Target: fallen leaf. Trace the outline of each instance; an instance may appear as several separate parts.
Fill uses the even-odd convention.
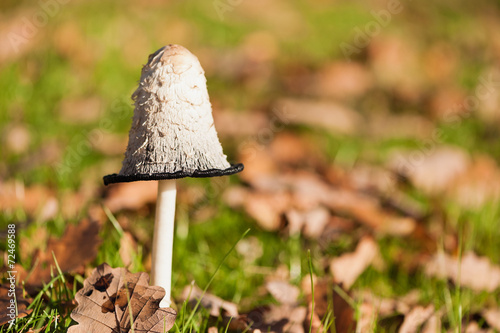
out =
[[[218,317],[221,315],[221,308],[224,312],[224,315],[235,318],[239,316],[238,312],[238,308],[236,304],[226,301],[214,295],[207,293],[203,294],[203,292],[200,288],[193,284],[185,287],[183,291],[181,296],[183,300],[187,300],[189,304],[193,307],[195,306],[197,302],[201,299],[200,305],[209,310],[211,316]]]
[[[469,322],[465,328],[464,332],[467,333],[497,333],[492,329],[482,329],[476,321],[471,321],[473,322]]]
[[[319,158],[315,150],[313,145],[306,141],[296,134],[293,134],[289,132],[280,133],[275,136],[273,141],[270,143],[269,148],[273,159],[278,163],[295,165],[309,163]]]
[[[305,307],[295,307],[288,305],[270,305],[265,307],[260,307],[249,312],[246,316],[251,328],[255,333],[258,329],[262,332],[277,333],[283,333],[287,332],[292,333],[304,333],[304,328],[303,326],[307,311]]]
[[[367,129],[368,135],[377,139],[411,138],[415,138],[423,140],[428,139],[433,133],[434,126],[432,122],[423,116],[411,114],[403,114],[399,115],[387,114],[380,115],[376,114],[371,116],[367,122]]]
[[[43,39],[39,38],[25,38],[26,23],[25,19],[33,16],[37,12],[33,9],[28,10],[24,9],[8,13],[4,12],[0,19],[0,66],[19,59],[36,47],[36,45]]]
[[[1,326],[16,318],[21,318],[25,317],[30,314],[34,309],[27,309],[31,302],[31,300],[23,298],[22,288],[15,287],[15,296],[11,295],[12,291],[11,288],[12,284],[0,284],[0,326]],[[14,301],[15,299],[15,303],[11,303]]]
[[[156,181],[139,181],[141,182],[120,183],[107,186],[109,188],[105,196],[104,205],[109,208],[111,212],[116,212],[122,210],[136,210],[150,203],[155,203],[157,198],[157,187],[158,185]]]
[[[20,266],[18,266],[20,280],[25,282],[30,287],[36,289],[47,283],[52,279],[51,272],[57,273],[53,253],[62,272],[67,273],[75,271],[91,261],[96,257],[98,249],[101,243],[99,235],[100,225],[87,219],[83,219],[78,225],[68,225],[62,238],[58,239],[50,238],[45,251],[37,251],[34,255],[32,261],[32,268],[29,274]]]
[[[427,275],[440,278],[451,279],[457,285],[470,288],[476,291],[485,291],[492,292],[500,286],[500,267],[492,264],[487,257],[480,257],[470,251],[462,256],[461,262],[457,257],[452,257],[444,253],[435,254],[433,258],[426,264],[425,271]]]
[[[358,277],[363,273],[365,269],[373,263],[378,254],[378,244],[370,237],[363,237],[358,244],[354,252],[344,254],[339,257],[332,259],[330,266],[330,271],[332,272],[335,282],[342,285],[346,289],[350,289]]]
[[[487,309],[483,311],[482,315],[488,324],[490,326],[495,329],[500,331],[500,309],[496,308],[498,309]]]
[[[427,48],[423,56],[423,65],[425,73],[430,80],[436,83],[444,83],[453,77],[456,72],[456,68],[458,64],[458,58],[459,52],[458,47],[451,43],[441,41],[434,44]]]
[[[464,206],[473,209],[481,208],[484,204],[498,202],[500,199],[500,170],[495,162],[491,157],[485,156],[480,156],[476,158],[471,166],[453,182],[453,186],[450,188],[449,197],[455,200]]]
[[[264,113],[251,111],[244,112],[240,112],[225,110],[220,110],[214,109],[213,116],[218,132],[221,137],[226,137],[253,136],[264,128],[269,125],[269,119]]]
[[[30,215],[38,217],[41,221],[45,221],[54,217],[58,211],[58,202],[55,196],[54,191],[44,186],[38,185],[27,187],[21,182],[17,181],[13,182],[0,183],[0,209],[5,211],[21,208]]]
[[[266,283],[266,288],[269,292],[279,303],[284,304],[293,305],[297,302],[300,292],[299,288],[290,284],[289,282],[276,280],[274,281],[270,281]]]
[[[341,104],[330,102],[294,99],[280,99],[276,105],[277,109],[282,110],[287,123],[299,124],[303,124],[320,127],[335,132],[345,134],[352,134],[358,132],[361,121],[361,118],[357,112]]]
[[[270,231],[275,231],[279,229],[281,225],[281,216],[289,205],[290,201],[290,196],[286,193],[276,193],[270,194],[266,193],[252,192],[247,195],[244,205],[245,210],[250,216],[256,220],[259,225],[265,230]]]
[[[239,254],[243,256],[244,261],[249,264],[251,264],[261,257],[264,253],[263,246],[262,242],[258,238],[254,236],[250,236],[240,240],[236,246],[236,250]]]
[[[418,306],[413,309],[406,315],[403,323],[399,330],[399,333],[414,333],[419,332],[419,327],[423,324],[431,317],[434,312],[434,305],[430,305],[426,307]]]
[[[327,316],[332,316],[335,320],[335,332],[340,333],[350,333],[356,331],[356,324],[355,311],[344,297],[350,297],[347,291],[341,286],[337,286],[343,290],[344,295],[340,295],[335,290],[332,281],[327,278],[314,281],[314,310],[312,306],[312,298],[310,289],[306,289],[308,306],[308,312],[305,319],[305,327],[309,328],[312,309],[314,311],[312,328],[312,332],[322,332],[326,329],[323,324]]]
[[[26,152],[29,147],[31,140],[31,135],[29,131],[25,125],[19,124],[11,124],[4,134],[4,139],[7,150],[12,152],[18,154]]]
[[[112,268],[106,264],[100,264],[84,282],[84,287],[78,291],[75,298],[79,305],[71,313],[71,318],[80,324],[68,328],[68,333],[101,332],[155,332],[159,333],[166,332],[173,327],[177,314],[172,308],[159,308],[159,304],[165,295],[164,288],[157,286],[149,286],[149,276],[142,272],[133,274],[122,268]]]
[[[378,86],[393,90],[396,96],[400,97],[407,101],[416,101],[420,99],[423,92],[421,88],[423,80],[418,54],[415,49],[415,45],[404,39],[398,36],[394,36],[380,35],[373,38],[368,47],[370,62]]]
[[[303,231],[303,234],[307,237],[313,239],[320,237],[331,218],[329,211],[325,208],[320,206],[316,208],[306,212],[300,212],[296,210],[291,210],[286,213],[286,217],[289,224],[290,234],[298,233]]]
[[[373,81],[369,71],[362,64],[354,62],[334,62],[326,65],[319,69],[314,76],[313,81],[310,87],[309,93],[317,96],[326,97],[332,97],[338,99],[347,99],[360,96],[364,94],[371,88]]]
[[[445,191],[452,185],[458,176],[466,171],[470,163],[469,155],[459,147],[432,146],[432,143],[430,147],[425,146],[418,150],[408,153],[398,154],[391,159],[390,164],[394,170],[410,178],[415,187],[431,195],[436,195]]]
[[[440,120],[449,121],[449,119],[459,119],[460,115],[467,111],[464,105],[464,100],[466,100],[467,96],[466,92],[459,88],[455,87],[445,87],[437,90],[431,98],[429,102],[429,108],[432,116]]]
[[[101,131],[98,131],[94,140],[91,140],[91,142],[93,149],[106,155],[122,155],[126,151],[127,143],[127,138],[122,135],[118,134]]]
[[[278,171],[278,167],[275,160],[274,160],[270,151],[256,142],[252,141],[248,141],[239,146],[239,161],[245,165],[245,169],[241,172],[240,177],[243,181],[247,182],[255,186],[256,181],[264,179],[261,183],[266,184],[268,179],[273,177]]]
[[[427,321],[424,325],[421,332],[424,333],[441,333],[442,331],[442,327],[441,314],[437,313],[434,313]]]

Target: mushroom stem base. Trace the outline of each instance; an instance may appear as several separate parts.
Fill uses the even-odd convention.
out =
[[[153,237],[152,258],[152,264],[151,281],[152,285],[160,286],[165,289],[165,296],[160,303],[160,307],[169,307],[171,303],[171,290],[172,260],[174,229],[175,206],[176,200],[176,179],[169,180],[158,180],[158,190],[154,231]]]

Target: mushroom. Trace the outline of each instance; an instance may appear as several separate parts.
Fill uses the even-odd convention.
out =
[[[104,184],[139,181],[158,180],[158,191],[152,253],[152,284],[164,287],[166,294],[159,306],[163,307],[170,306],[172,257],[176,192],[176,179],[187,177],[211,177],[235,174],[243,170],[243,164],[231,165],[224,154],[215,129],[204,72],[196,56],[180,45],[170,45],[163,47],[149,56],[148,63],[143,67],[139,85],[131,97],[135,102],[134,114],[127,147],[121,170],[118,174],[104,176]]]

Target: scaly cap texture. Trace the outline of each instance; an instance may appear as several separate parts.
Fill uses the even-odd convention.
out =
[[[142,70],[139,86],[132,95],[135,105],[132,127],[129,133],[129,140],[122,167],[119,173],[103,177],[105,184],[141,180],[153,180],[188,177],[207,177],[234,174],[244,169],[242,164],[230,165],[223,153],[214,125],[204,72],[196,56],[180,45],[167,45],[149,56],[149,60]]]

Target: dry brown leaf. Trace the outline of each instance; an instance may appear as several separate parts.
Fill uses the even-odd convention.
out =
[[[250,216],[256,220],[259,225],[265,230],[270,231],[275,231],[279,229],[281,225],[281,216],[290,203],[290,197],[285,193],[276,193],[272,194],[253,192],[247,195],[244,205],[245,210]]]
[[[7,323],[12,319],[25,317],[31,313],[34,309],[27,309],[31,302],[31,300],[23,298],[22,288],[15,287],[15,299],[13,294],[12,296],[11,284],[0,284],[0,326],[1,326]],[[15,300],[15,303],[11,303]]]
[[[378,139],[405,138],[416,138],[425,140],[431,137],[434,126],[432,122],[423,116],[410,114],[395,115],[391,114],[378,115],[378,114],[370,117],[369,121],[367,122],[368,128],[368,134]]]
[[[462,205],[469,208],[478,208],[490,202],[498,202],[500,199],[500,170],[495,162],[491,157],[485,156],[481,156],[476,158],[473,164],[469,167],[467,171],[457,178],[450,190],[449,196],[457,201]]]
[[[40,42],[40,38],[27,38],[25,32],[27,26],[25,19],[33,16],[37,12],[34,10],[28,10],[24,9],[8,13],[3,13],[0,17],[0,66],[22,57],[36,46]],[[31,36],[33,32],[29,32]]]
[[[496,308],[498,309],[488,309],[484,311],[483,311],[482,315],[488,324],[490,326],[495,329],[500,331],[500,309]]]
[[[497,67],[493,67],[487,69],[482,75],[479,81],[475,91],[479,91],[484,92],[486,89],[487,93],[486,94],[482,93],[479,99],[480,104],[476,111],[479,116],[483,121],[487,122],[491,122],[498,123],[500,120],[500,90],[493,88],[492,82],[498,82],[500,78],[500,73]]]
[[[255,332],[259,331],[273,333],[283,333],[287,332],[292,333],[304,333],[304,328],[303,326],[307,311],[305,307],[294,307],[286,304],[284,305],[272,305],[255,309],[251,311],[246,315],[247,321],[250,325],[251,329]]]
[[[333,97],[339,99],[343,99],[357,97],[364,94],[373,85],[372,78],[366,67],[361,64],[354,62],[333,62],[319,69],[313,80],[309,93],[323,97]]]
[[[263,128],[269,125],[269,119],[264,113],[251,111],[245,112],[240,112],[214,109],[213,116],[218,132],[221,137],[228,136],[228,137],[249,136],[253,136]]]
[[[279,303],[284,304],[293,305],[297,302],[300,292],[299,288],[290,284],[289,282],[276,280],[274,281],[270,281],[266,283],[266,288],[268,291]]]
[[[314,294],[314,311],[312,328],[312,332],[323,332],[324,328],[323,323],[326,316],[331,315],[330,312],[333,311],[333,316],[335,319],[335,332],[340,333],[350,333],[356,331],[356,324],[355,311],[347,301],[334,290],[332,281],[328,279],[322,279],[314,282],[315,283]],[[306,289],[308,306],[308,312],[305,321],[305,327],[309,328],[312,308],[312,299],[310,289]],[[348,292],[344,290],[345,295],[349,297]]]
[[[139,182],[122,183],[110,185],[106,195],[105,196],[104,205],[108,207],[112,213],[121,210],[136,210],[150,203],[155,203],[157,198],[157,182],[153,181],[143,181]]]
[[[342,285],[346,289],[350,289],[358,277],[363,273],[365,269],[373,263],[378,254],[378,244],[370,237],[363,237],[358,244],[354,252],[344,254],[339,257],[332,260],[330,264],[330,270],[334,277],[335,282]]]
[[[430,305],[426,307],[418,306],[413,309],[406,315],[403,323],[399,330],[399,333],[414,333],[419,332],[418,330],[422,324],[423,324],[431,317],[434,312],[434,305]]]
[[[255,186],[255,182],[261,179],[271,179],[278,172],[278,167],[269,150],[261,146],[255,142],[249,142],[241,145],[239,151],[239,156],[238,160],[245,165],[245,169],[241,172],[240,177],[243,180]]]
[[[482,329],[476,321],[471,321],[473,322],[469,322],[465,328],[464,332],[467,333],[495,333],[497,332],[492,329]],[[452,331],[447,331],[450,333],[452,333]]]
[[[96,136],[95,140],[91,141],[92,146],[95,150],[107,155],[122,155],[126,151],[127,143],[127,138],[122,135],[108,132],[100,131]]]
[[[277,102],[276,108],[283,110],[287,121],[291,123],[322,127],[328,130],[344,134],[352,134],[358,132],[361,121],[361,118],[357,112],[343,105],[332,102],[327,102],[293,99],[282,99]]]
[[[357,324],[358,332],[373,332],[376,325],[378,316],[375,307],[371,304],[365,303],[360,304],[358,309],[359,317]]]
[[[429,102],[429,106],[431,115],[440,120],[450,121],[448,119],[460,119],[459,115],[467,111],[462,103],[466,100],[467,96],[466,92],[459,88],[455,87],[446,87],[436,91],[434,95]]]
[[[448,81],[456,72],[456,68],[458,64],[457,58],[459,54],[459,50],[454,44],[441,41],[428,47],[423,56],[423,69],[429,79],[433,82],[439,83]]]
[[[262,243],[257,237],[253,236],[248,236],[238,242],[236,246],[236,250],[239,254],[243,256],[243,260],[248,264],[251,264],[262,256],[264,252]]]
[[[30,132],[25,125],[21,124],[10,124],[8,128],[4,131],[3,140],[5,143],[5,148],[9,151],[14,152],[12,153],[18,154],[26,152],[29,147],[31,140],[31,136]]]
[[[396,171],[401,173],[408,177],[417,188],[428,194],[435,195],[444,192],[451,186],[458,176],[466,171],[470,163],[470,159],[467,153],[458,147],[431,146],[424,149],[416,150],[410,153],[398,154],[391,159],[390,164]]]
[[[455,284],[470,288],[476,291],[487,291],[491,292],[500,287],[500,267],[491,263],[487,257],[479,257],[471,252],[464,254],[460,263],[457,257],[452,257],[444,253],[437,253],[427,264],[425,271],[429,276],[433,276],[441,278],[451,279]]]
[[[441,318],[442,314],[440,313],[434,313],[427,321],[424,325],[421,332],[424,333],[441,333],[442,331],[442,323]]]
[[[279,163],[288,164],[302,164],[311,162],[311,160],[318,158],[313,146],[296,134],[286,132],[277,134],[269,147],[273,159]]]
[[[38,217],[41,221],[45,221],[56,216],[58,209],[58,202],[52,190],[46,187],[39,185],[34,185],[30,187],[26,187],[22,182],[15,181],[17,182],[0,182],[0,210],[12,210],[18,208],[22,208],[27,213]]]
[[[87,219],[83,219],[78,225],[68,225],[62,239],[49,239],[46,250],[35,253],[32,261],[33,265],[32,269],[29,273],[24,271],[21,266],[17,266],[20,273],[20,280],[25,282],[29,286],[36,289],[51,280],[51,272],[57,274],[55,263],[53,257],[54,255],[62,272],[66,273],[74,271],[88,263],[96,257],[98,249],[101,243],[99,235],[100,225]]]
[[[224,315],[235,318],[239,317],[237,304],[232,303],[224,300],[214,295],[207,293],[203,294],[203,292],[200,288],[193,284],[185,287],[182,293],[182,299],[187,301],[193,306],[201,299],[200,305],[209,310],[211,316],[218,317],[221,315],[221,308],[224,312]]]
[[[84,281],[84,286],[76,295],[77,306],[70,317],[79,323],[68,330],[69,333],[100,332],[150,332],[161,333],[166,332],[172,328],[177,314],[172,308],[159,308],[159,304],[165,295],[164,289],[158,286],[149,286],[149,276],[142,272],[133,274],[122,268],[112,268],[106,264],[102,264],[93,270],[91,276]]]
[[[306,212],[300,212],[296,210],[291,210],[286,213],[286,217],[289,224],[290,234],[293,234],[304,231],[303,232],[305,236],[312,239],[317,238],[321,236],[331,217],[329,211],[325,208],[321,206]]]
[[[420,99],[422,92],[421,86],[422,82],[422,71],[418,64],[420,64],[418,56],[413,44],[401,37],[380,35],[373,38],[368,47],[369,54],[373,71],[377,80],[378,85],[395,91],[396,95],[406,100],[413,101]]]

